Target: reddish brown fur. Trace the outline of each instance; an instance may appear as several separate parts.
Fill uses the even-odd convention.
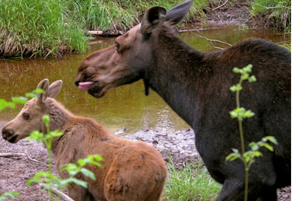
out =
[[[163,159],[157,150],[143,142],[134,142],[129,140],[116,137],[105,130],[100,124],[89,118],[76,116],[65,109],[62,105],[52,98],[48,98],[42,103],[38,100],[43,98],[39,97],[28,101],[17,117],[11,121],[3,128],[2,133],[4,139],[14,143],[25,137],[34,130],[38,130],[45,132],[41,117],[45,114],[50,114],[50,126],[51,130],[59,130],[65,133],[63,136],[54,139],[52,149],[53,152],[56,157],[56,167],[69,163],[76,163],[79,158],[84,158],[88,155],[95,154],[99,154],[103,157],[102,168],[92,165],[86,167],[94,173],[97,179],[95,181],[81,174],[77,178],[88,182],[88,189],[75,185],[69,189],[69,196],[78,201],[93,201],[97,200],[120,201],[159,201],[167,175],[167,168]],[[67,173],[57,170],[62,178],[68,178]],[[26,121],[22,118],[24,113],[28,113],[31,119]]]

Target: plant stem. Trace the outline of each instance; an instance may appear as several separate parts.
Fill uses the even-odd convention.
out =
[[[48,170],[51,175],[52,173],[52,155],[51,151],[52,139],[54,139],[50,137],[47,139],[47,143],[48,157]],[[51,186],[49,188],[49,193],[50,201],[53,201],[53,196]],[[50,133],[50,128],[49,123],[47,123],[46,127],[47,129],[47,133],[45,134],[49,135]]]
[[[238,117],[239,128],[241,144],[242,156],[242,160],[244,164],[245,172],[245,186],[244,201],[247,201],[248,199],[248,175],[249,167],[244,158],[243,155],[245,152],[244,139],[243,130],[242,121],[242,117]],[[240,108],[240,102],[239,98],[240,90],[236,91],[236,100],[237,108]],[[243,80],[241,78],[239,84],[241,86]]]

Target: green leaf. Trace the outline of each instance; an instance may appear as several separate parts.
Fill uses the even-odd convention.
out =
[[[87,188],[87,182],[80,180],[79,180],[75,178],[69,178],[68,181],[71,182],[72,182],[85,188]]]
[[[267,143],[263,143],[263,146],[269,150],[269,151],[273,152],[274,150],[274,148],[270,145]]]
[[[36,97],[36,94],[34,93],[27,93],[24,95],[28,98],[32,98]]]
[[[245,114],[243,115],[245,118],[249,118],[254,116],[255,114],[250,110],[247,111],[243,113]]]
[[[275,137],[273,136],[267,136],[262,139],[264,142],[265,139],[277,145],[278,143]]]
[[[256,82],[257,80],[255,76],[250,76],[252,77],[249,77],[248,81],[251,82]]]
[[[96,180],[96,178],[93,172],[85,168],[81,168],[81,172],[86,176],[94,180]]]
[[[60,131],[56,130],[52,132],[50,132],[50,134],[51,136],[56,137],[62,136],[64,133]]]
[[[44,90],[40,88],[37,89],[32,91],[34,92],[32,93],[37,93],[35,94],[39,93],[40,94],[44,92]]]
[[[247,80],[249,78],[249,74],[245,73],[241,75],[241,80]]]
[[[9,200],[11,199],[6,199],[9,197],[13,199],[21,193],[13,191],[7,191],[9,192],[4,192],[4,193],[0,195],[0,201],[4,201]]]
[[[45,124],[48,125],[50,121],[50,116],[48,115],[43,115],[42,119]]]
[[[234,111],[230,111],[229,114],[230,112],[231,118],[237,118],[238,117],[238,113]]]
[[[253,151],[257,151],[259,148],[258,144],[254,143],[253,145],[250,145],[252,150]],[[251,144],[253,143],[249,143]]]
[[[86,160],[82,159],[78,159],[77,163],[81,166],[83,167],[84,166],[87,164]]]
[[[232,161],[238,158],[240,158],[240,154],[238,153],[232,153],[228,155],[225,160],[228,161]]]
[[[12,99],[13,103],[17,103],[24,104],[27,102],[27,98],[25,97],[12,97]]]
[[[230,86],[230,90],[233,92],[236,92],[237,90],[236,86],[234,84],[231,88]]]
[[[32,140],[36,140],[38,142],[43,140],[44,138],[44,134],[38,131],[32,131],[34,132],[30,133],[30,136],[26,139]]]
[[[4,109],[9,107],[10,108],[14,109],[15,108],[15,104],[11,102],[7,102],[6,100],[2,99],[0,99],[0,111],[2,111]]]
[[[233,70],[234,73],[240,73],[240,69],[236,67],[234,67]]]

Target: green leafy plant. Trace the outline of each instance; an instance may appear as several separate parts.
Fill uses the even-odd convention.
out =
[[[248,173],[251,166],[255,161],[255,158],[262,156],[262,153],[258,150],[262,147],[264,147],[271,151],[275,150],[269,143],[277,144],[276,140],[273,136],[269,136],[263,137],[261,141],[257,142],[251,142],[249,145],[251,150],[245,152],[244,137],[243,132],[242,121],[246,118],[252,118],[255,114],[251,110],[247,110],[240,106],[240,97],[239,99],[240,92],[243,88],[241,83],[246,80],[250,82],[255,82],[256,80],[255,76],[250,76],[252,69],[252,65],[250,64],[242,69],[234,68],[232,72],[241,74],[239,83],[233,86],[229,89],[233,92],[236,92],[236,107],[233,111],[229,111],[232,118],[237,118],[238,120],[240,137],[241,147],[241,152],[237,149],[232,149],[233,153],[229,154],[226,158],[226,161],[232,161],[236,159],[242,160],[245,168],[245,191],[244,200],[247,201],[248,199]]]
[[[9,199],[7,198],[15,199],[13,198],[17,198],[15,197],[19,195],[19,193],[18,192],[10,191],[6,192],[4,192],[4,193],[0,195],[0,201],[4,201]]]
[[[27,102],[28,98],[32,98],[36,97],[36,94],[39,93],[43,93],[43,90],[41,89],[37,89],[32,92],[28,93],[25,94],[25,96],[15,97],[12,98],[12,101],[7,101],[4,99],[0,99],[0,112],[6,108],[10,108],[14,109],[16,104],[25,104]]]

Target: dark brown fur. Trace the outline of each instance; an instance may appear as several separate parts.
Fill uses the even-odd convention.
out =
[[[241,201],[244,197],[245,172],[241,159],[230,162],[225,161],[226,156],[232,152],[232,148],[240,149],[240,142],[238,122],[230,117],[229,112],[236,108],[235,94],[230,91],[230,87],[239,82],[240,76],[232,72],[233,67],[243,68],[249,64],[253,64],[252,75],[256,76],[257,81],[253,83],[243,82],[243,89],[240,93],[240,106],[251,110],[255,113],[255,117],[243,120],[243,128],[246,150],[250,142],[257,142],[266,136],[274,136],[279,144],[274,146],[275,150],[271,152],[264,148],[260,149],[263,155],[252,164],[249,174],[249,200],[276,201],[277,197],[276,189],[282,187],[291,185],[291,53],[284,48],[272,43],[259,39],[247,39],[225,50],[212,53],[202,53],[190,47],[178,38],[174,32],[173,25],[182,20],[193,0],[188,0],[167,12],[161,7],[153,7],[147,11],[140,25],[133,28],[127,33],[127,38],[123,35],[116,38],[116,45],[95,52],[86,57],[79,66],[75,82],[78,87],[83,83],[92,83],[88,89],[88,93],[97,98],[102,97],[112,88],[143,79],[147,95],[149,87],[157,92],[175,112],[194,128],[196,147],[211,175],[216,180],[224,185],[216,201]]]

